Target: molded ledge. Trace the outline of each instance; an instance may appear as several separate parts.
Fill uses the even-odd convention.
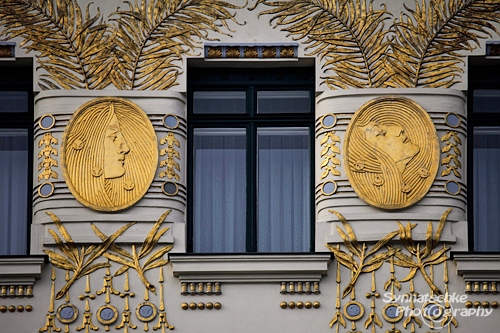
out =
[[[315,253],[311,254],[232,254],[210,255],[184,254],[170,254],[169,258],[173,268],[173,275],[179,278],[181,282],[223,282],[246,283],[296,281],[320,281],[322,276],[326,275],[331,259],[331,253]]]
[[[363,231],[357,231],[356,234],[358,241],[365,242],[370,242],[368,241],[376,242],[383,238],[388,233],[369,232],[373,229],[367,229]],[[457,236],[447,233],[443,232],[443,233],[440,239],[441,242],[451,243],[455,243],[457,240]],[[343,243],[343,239],[338,235],[326,235],[326,243],[330,244]],[[419,232],[412,232],[412,240],[417,241],[426,241],[426,234]],[[394,240],[399,240],[399,236],[395,236]]]
[[[465,281],[500,281],[500,253],[494,253],[489,254],[482,253],[453,253],[453,259],[457,268],[457,274],[462,275]]]
[[[114,243],[123,244],[132,244],[143,243],[145,239],[146,235],[132,235],[130,236],[120,236],[118,240]],[[74,241],[78,244],[101,244],[102,242],[98,237],[94,235],[86,236],[80,236],[76,235],[72,236]],[[174,237],[171,235],[164,235],[158,243],[159,244],[169,244],[174,243]],[[56,245],[56,241],[51,237],[44,237],[43,242],[44,240],[44,245],[51,246]]]
[[[4,257],[0,258],[0,285],[33,285],[36,279],[41,278],[42,269],[45,264],[45,256],[31,256],[27,257]]]

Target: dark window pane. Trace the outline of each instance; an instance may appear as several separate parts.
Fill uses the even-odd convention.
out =
[[[28,177],[28,129],[0,129],[0,167],[0,255],[21,255],[26,254],[27,244],[27,211]]]
[[[310,113],[310,104],[309,91],[257,91],[257,113],[263,114],[276,113]]]
[[[474,112],[481,113],[495,113],[500,112],[500,89],[477,89],[473,91],[473,108]]]
[[[500,223],[492,223],[497,220],[500,213],[500,188],[498,184],[500,180],[500,127],[475,127],[473,131],[473,181],[474,201],[473,205],[474,209],[474,250],[479,251],[500,251]]]
[[[194,177],[193,220],[194,252],[246,252],[246,134],[245,129],[213,129],[194,129]]]
[[[257,133],[258,137],[258,219],[257,226],[258,252],[309,252],[310,234],[310,167],[309,134],[308,128],[260,128]]]
[[[24,91],[0,91],[0,112],[28,112],[28,92]]]
[[[246,91],[195,91],[193,97],[193,113],[198,114],[242,114],[246,113]]]

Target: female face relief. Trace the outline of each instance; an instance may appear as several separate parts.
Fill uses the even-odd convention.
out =
[[[375,146],[379,150],[384,152],[393,159],[400,173],[404,171],[406,164],[420,151],[419,147],[411,142],[406,135],[403,127],[399,125],[383,125],[372,121],[366,126],[361,128],[364,133],[366,140]]]
[[[125,172],[124,166],[125,160],[125,156],[130,150],[130,149],[121,131],[116,115],[115,116],[114,112],[106,129],[104,144],[104,165],[103,169],[104,177],[107,179],[117,178],[123,176]]]

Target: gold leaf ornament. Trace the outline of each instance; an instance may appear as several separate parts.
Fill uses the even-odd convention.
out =
[[[132,251],[128,252],[116,244],[112,244],[109,248],[109,252],[104,253],[104,256],[110,260],[122,265],[124,265],[118,269],[114,275],[118,276],[124,273],[130,268],[134,269],[138,273],[139,277],[147,289],[156,294],[156,289],[154,285],[150,283],[144,274],[145,271],[162,266],[167,265],[168,261],[161,258],[174,247],[171,245],[164,246],[153,252],[145,262],[141,265],[141,259],[143,259],[151,253],[158,243],[160,239],[169,228],[164,228],[160,230],[161,225],[172,210],[168,210],[158,219],[146,237],[138,252],[134,243],[132,246]],[[97,236],[103,241],[107,236],[101,232],[98,228],[94,226],[93,229]]]
[[[261,11],[258,15],[272,15],[270,22],[275,27],[279,26],[296,40],[303,40],[309,55],[316,55],[325,60],[323,67],[325,73],[332,72],[336,74],[323,77],[325,85],[332,89],[361,88],[369,88],[384,87],[388,77],[386,67],[389,42],[386,38],[388,30],[384,29],[384,21],[390,18],[384,4],[381,9],[373,9],[372,1],[360,0],[319,0],[283,1],[259,0],[251,10],[262,4],[273,8]]]
[[[461,67],[463,63],[461,51],[471,51],[479,45],[479,40],[490,37],[492,32],[499,33],[493,23],[500,23],[500,3],[496,0],[439,0],[427,2],[415,0],[415,9],[405,6],[407,13],[402,13],[399,18],[395,20],[393,27],[395,37],[392,43],[393,56],[387,58],[394,73],[391,77],[391,85],[398,87],[412,87],[447,88],[460,80],[460,75],[463,71]]]
[[[39,76],[39,84],[42,89],[101,89],[110,83],[109,75],[111,68],[111,51],[112,39],[107,24],[103,23],[99,9],[96,14],[92,16],[89,3],[84,14],[76,1],[72,0],[3,0],[0,9],[0,26],[4,27],[0,34],[8,39],[20,37],[24,40],[19,44],[29,52],[36,51],[39,67],[46,72]]]
[[[346,297],[352,290],[360,274],[374,271],[382,266],[382,263],[400,250],[388,247],[386,252],[375,254],[399,233],[399,231],[394,231],[388,234],[375,244],[371,249],[367,251],[367,247],[365,243],[360,245],[352,228],[343,215],[333,209],[328,211],[338,217],[346,231],[337,226],[337,230],[343,241],[345,246],[352,253],[350,255],[336,247],[329,244],[324,244],[328,249],[333,252],[335,257],[339,263],[351,270],[353,274],[349,283],[342,293],[342,298]],[[359,257],[359,261],[356,261],[353,256]]]
[[[437,287],[429,276],[425,269],[426,266],[437,265],[449,259],[445,253],[451,249],[444,246],[439,250],[433,253],[433,251],[440,241],[446,220],[453,209],[451,207],[444,212],[439,221],[437,230],[433,234],[432,222],[428,222],[425,244],[421,249],[421,243],[417,243],[412,240],[412,230],[415,225],[408,223],[405,228],[399,221],[398,223],[400,231],[400,239],[403,245],[411,255],[411,257],[399,251],[393,254],[399,259],[394,261],[395,265],[402,267],[410,268],[410,272],[401,282],[409,281],[415,276],[418,270],[433,292],[438,295],[442,294],[441,290]]]
[[[110,20],[116,23],[115,28],[114,49],[116,65],[110,74],[110,79],[119,89],[164,90],[177,85],[177,78],[181,70],[179,65],[184,54],[189,54],[199,47],[201,40],[209,39],[207,34],[212,31],[224,35],[230,35],[225,31],[233,31],[229,28],[228,21],[240,24],[235,18],[235,13],[231,13],[228,9],[241,9],[241,7],[219,0],[137,0],[133,4],[127,1],[128,9],[119,9],[110,15]]]
[[[324,81],[330,89],[338,89],[376,87],[442,87],[447,88],[460,81],[463,70],[465,51],[471,51],[478,46],[480,39],[485,39],[498,31],[494,24],[500,22],[500,5],[497,0],[439,0],[425,1],[415,0],[414,9],[404,5],[405,10],[387,30],[383,24],[392,15],[384,8],[375,10],[372,5],[373,1],[359,0],[308,0],[286,1],[258,0],[251,10],[262,4],[272,8],[261,11],[259,15],[272,15],[270,23],[280,27],[296,40],[302,40],[311,55],[318,55],[323,59]]]
[[[201,40],[208,39],[208,31],[227,35],[230,30],[227,20],[239,24],[229,10],[244,8],[219,0],[137,0],[133,4],[126,1],[129,9],[119,9],[109,17],[109,21],[117,23],[113,26],[103,22],[99,9],[96,14],[92,15],[88,4],[84,15],[76,0],[2,0],[0,8],[0,26],[4,27],[0,34],[8,39],[19,37],[24,38],[20,45],[28,51],[36,51],[39,65],[45,72],[39,76],[39,84],[42,89],[101,89],[113,83],[118,89],[167,89],[175,85],[180,69],[179,65],[183,55],[195,50],[199,45]]]
[[[53,229],[49,229],[49,232],[54,239],[59,250],[62,254],[49,250],[43,250],[47,254],[52,265],[58,268],[66,270],[73,271],[73,275],[66,283],[56,295],[56,299],[62,298],[76,280],[101,268],[111,266],[106,262],[99,263],[94,263],[94,261],[100,258],[103,254],[113,243],[116,239],[135,223],[130,223],[121,227],[114,233],[108,237],[101,238],[102,242],[98,245],[91,245],[86,248],[83,244],[79,249],[70,235],[57,216],[50,212],[47,213],[53,221],[62,237],[62,240]],[[96,228],[92,223],[92,228]]]
[[[330,322],[330,328],[332,328],[334,324],[338,322],[341,325],[345,328],[346,327],[346,323],[344,318],[343,317],[342,313],[339,311],[337,311],[334,315],[334,316]]]

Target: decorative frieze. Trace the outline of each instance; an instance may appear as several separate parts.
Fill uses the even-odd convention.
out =
[[[286,302],[284,301],[280,303],[280,308],[285,309],[295,309],[295,308],[299,309],[303,309],[303,308],[308,309],[315,308],[313,309],[318,309],[321,307],[321,303],[318,301],[310,302],[312,301],[304,301],[306,302],[301,301],[293,302],[295,301]]]
[[[214,309],[219,311],[222,307],[221,303],[217,302],[215,303],[209,302],[205,303],[201,302],[197,303],[192,302],[188,304],[188,303],[185,302],[181,304],[181,308],[184,310],[189,310],[187,309],[194,310],[198,309],[201,310],[206,309],[210,310]]]
[[[222,294],[221,287],[221,282],[193,282],[189,283],[183,282],[181,284],[181,295],[185,296],[190,295],[190,296],[201,295],[213,295],[218,296]]]
[[[468,294],[487,294],[491,293],[492,294],[497,294],[498,292],[498,282],[496,281],[466,281],[465,284],[465,292]]]
[[[0,285],[0,298],[22,298],[26,297],[29,298],[33,297],[33,285]]]
[[[281,289],[280,293],[283,294],[300,294],[298,295],[305,294],[316,294],[316,295],[320,294],[320,284],[318,280],[313,282],[309,281],[300,281],[296,282],[290,281],[292,282],[281,282]]]
[[[31,305],[25,305],[27,306],[20,305],[16,306],[12,305],[7,306],[5,305],[0,305],[0,313],[6,313],[7,311],[13,313],[17,311],[18,312],[25,312],[23,311],[29,312],[33,311],[33,306]]]
[[[266,44],[211,44],[207,43],[204,47],[205,58],[210,59],[283,59],[298,58],[298,43],[284,44],[276,44],[272,45]]]
[[[16,44],[13,42],[0,42],[0,58],[15,58],[15,50]]]

